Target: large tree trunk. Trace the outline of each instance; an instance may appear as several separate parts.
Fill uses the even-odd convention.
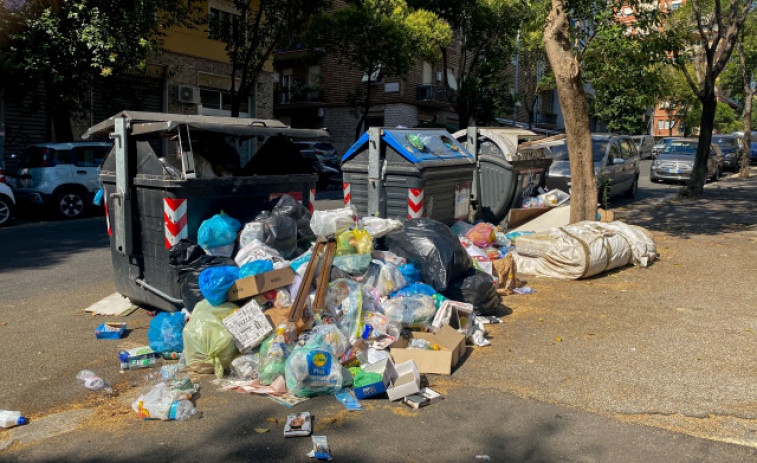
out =
[[[366,83],[365,96],[361,113],[362,113],[355,130],[355,140],[357,141],[360,137],[364,130],[362,130],[367,118],[370,109],[371,103],[370,97],[371,91],[371,81],[370,77]],[[367,131],[367,127],[365,127],[365,131]],[[371,76],[370,72],[369,76]]]
[[[71,113],[68,107],[62,99],[54,85],[48,83],[45,87],[48,113],[53,126],[54,137],[54,141],[61,142],[65,142],[74,141],[73,133],[71,123]]]
[[[714,88],[714,79],[708,79],[704,85],[702,98],[700,98],[702,105],[702,115],[700,121],[700,132],[693,174],[687,185],[688,194],[692,196],[697,196],[701,195],[706,180],[707,172],[707,159],[709,155],[712,138],[712,134],[717,103]]]
[[[745,95],[745,102],[743,114],[744,140],[746,149],[742,163],[740,175],[743,178],[748,178],[750,169],[751,134],[752,114],[752,104],[755,93],[751,88],[752,73],[747,71],[746,66],[745,56],[743,48],[743,43],[739,42],[737,47]]]
[[[544,36],[546,52],[555,76],[559,102],[564,116],[571,175],[571,201],[570,222],[573,223],[584,220],[596,220],[597,204],[597,186],[594,171],[590,125],[587,102],[583,87],[580,63],[571,51],[569,39],[569,19],[566,15],[564,0],[552,0],[552,8],[545,25]]]

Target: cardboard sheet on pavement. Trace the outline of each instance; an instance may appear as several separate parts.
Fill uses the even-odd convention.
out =
[[[83,311],[86,313],[90,313],[93,315],[105,315],[114,316],[125,315],[137,308],[129,299],[116,292],[95,303]]]

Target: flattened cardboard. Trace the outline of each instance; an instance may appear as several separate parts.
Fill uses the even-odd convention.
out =
[[[534,208],[511,208],[508,214],[508,228],[513,229],[518,227],[521,225],[526,223],[547,212],[553,208],[548,207]]]
[[[283,287],[292,283],[294,279],[294,271],[288,266],[283,268],[270,271],[236,280],[227,293],[227,299],[230,301],[235,301],[258,295],[267,291]]]
[[[401,363],[410,360],[414,361],[420,373],[427,373],[447,375],[451,374],[452,368],[457,364],[465,349],[465,336],[448,325],[444,325],[436,334],[419,332],[413,332],[411,337],[425,339],[432,344],[439,344],[440,350],[407,349],[407,340],[401,338],[393,344],[390,353],[396,363]]]

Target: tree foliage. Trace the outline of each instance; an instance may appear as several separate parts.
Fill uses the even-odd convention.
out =
[[[445,46],[440,49],[445,70],[452,67],[453,55],[458,59],[453,73],[458,89],[451,88],[449,79],[444,79],[446,97],[457,113],[461,129],[465,128],[471,118],[481,121],[491,121],[495,115],[512,102],[510,91],[512,79],[505,69],[511,62],[520,21],[527,16],[528,10],[526,2],[519,0],[411,0],[409,4],[433,11],[448,23],[456,39],[449,47]]]
[[[233,117],[238,117],[241,101],[253,92],[259,76],[275,50],[286,38],[300,31],[314,14],[321,11],[328,2],[324,0],[231,0],[239,15],[233,15],[227,22],[220,18],[212,18],[214,32],[225,44],[225,49],[231,63],[231,111]]]
[[[334,54],[367,76],[362,89],[353,95],[352,101],[354,110],[359,120],[354,137],[358,138],[363,129],[371,103],[371,86],[380,76],[404,76],[418,58],[434,61],[439,59],[440,48],[449,44],[452,36],[449,26],[435,14],[427,10],[410,8],[404,0],[352,0],[333,12],[316,15],[311,23],[309,38],[310,43]]]
[[[115,0],[22,1],[17,8],[1,7],[0,12],[0,29],[6,32],[0,52],[0,82],[35,86],[41,82],[44,86],[47,108],[54,126],[56,140],[73,140],[70,117],[81,109],[95,76],[107,77],[145,69],[147,57],[161,50],[165,29],[178,24],[192,25],[196,19],[193,1],[177,2],[165,0],[134,0],[126,2]]]

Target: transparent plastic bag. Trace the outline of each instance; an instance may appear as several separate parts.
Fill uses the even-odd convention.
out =
[[[369,233],[363,229],[353,229],[349,230],[346,230],[338,234],[336,242],[336,256],[344,256],[358,254],[365,254],[372,255],[374,250],[373,245],[373,239]]]
[[[486,223],[477,223],[465,236],[478,247],[486,247],[496,242],[496,238],[494,228],[490,225]]]
[[[256,275],[262,273],[273,270],[274,268],[273,262],[268,260],[257,260],[246,263],[239,268],[238,279]]]
[[[372,259],[371,254],[355,254],[351,255],[335,256],[331,264],[335,267],[352,276],[363,275],[368,269]]]
[[[248,380],[254,380],[258,378],[259,354],[255,354],[253,355],[242,355],[234,359],[230,364],[232,377]]]
[[[232,266],[220,266],[206,269],[201,272],[199,278],[199,286],[203,296],[212,305],[217,306],[227,301],[227,292],[232,285],[239,277],[239,268]]]
[[[404,328],[417,329],[428,329],[436,313],[436,308],[433,298],[425,295],[418,295],[416,296],[404,296],[396,297],[384,302],[381,307],[384,313],[387,317],[400,323]]]
[[[279,376],[284,376],[285,372],[285,364],[286,360],[290,354],[294,335],[293,325],[290,329],[287,325],[279,325],[273,335],[264,341],[261,345],[259,353],[258,378],[261,383],[265,385],[270,385]]]
[[[257,260],[269,260],[273,262],[275,267],[276,264],[284,262],[284,259],[279,252],[259,240],[253,240],[241,249],[238,252],[234,259],[235,263],[240,267],[245,264]]]
[[[310,223],[311,229],[316,236],[323,237],[332,236],[336,235],[338,231],[354,226],[357,216],[355,208],[352,205],[347,207],[322,211],[314,211]]]
[[[239,240],[240,248],[244,247],[250,243],[254,240],[258,240],[263,242],[265,237],[265,228],[262,223],[253,221],[246,224],[242,230],[240,234]]]
[[[193,313],[182,334],[184,343],[184,358],[188,367],[198,373],[214,373],[219,378],[223,377],[224,371],[238,352],[232,336],[223,324],[221,320],[238,309],[237,305],[227,302],[214,307],[206,301],[201,301],[196,305]]]
[[[241,226],[239,221],[221,212],[207,220],[203,221],[198,230],[198,244],[205,249],[213,248],[221,246],[226,246],[234,243]]]
[[[362,285],[352,280],[340,278],[330,284],[324,302],[324,306],[328,312],[328,314],[344,333],[349,337],[350,341],[359,338],[360,334],[361,315],[364,302],[372,306],[373,298],[363,289]]]
[[[392,231],[402,228],[402,223],[395,219],[387,219],[369,216],[361,219],[363,226],[371,236],[377,239],[382,237]]]
[[[374,290],[380,296],[386,296],[406,286],[406,281],[398,266],[390,263],[385,263],[379,260],[373,260],[370,265],[365,279],[364,284],[367,288]]]
[[[326,324],[324,325],[317,325],[312,328],[310,332],[310,336],[319,336],[322,338],[323,342],[329,345],[338,359],[350,348],[350,342],[348,338],[336,324]]]
[[[331,348],[320,336],[312,336],[305,345],[295,347],[291,354],[286,360],[285,374],[286,384],[288,391],[300,397],[309,397],[320,395],[332,394],[341,389],[343,378],[342,367]]]

